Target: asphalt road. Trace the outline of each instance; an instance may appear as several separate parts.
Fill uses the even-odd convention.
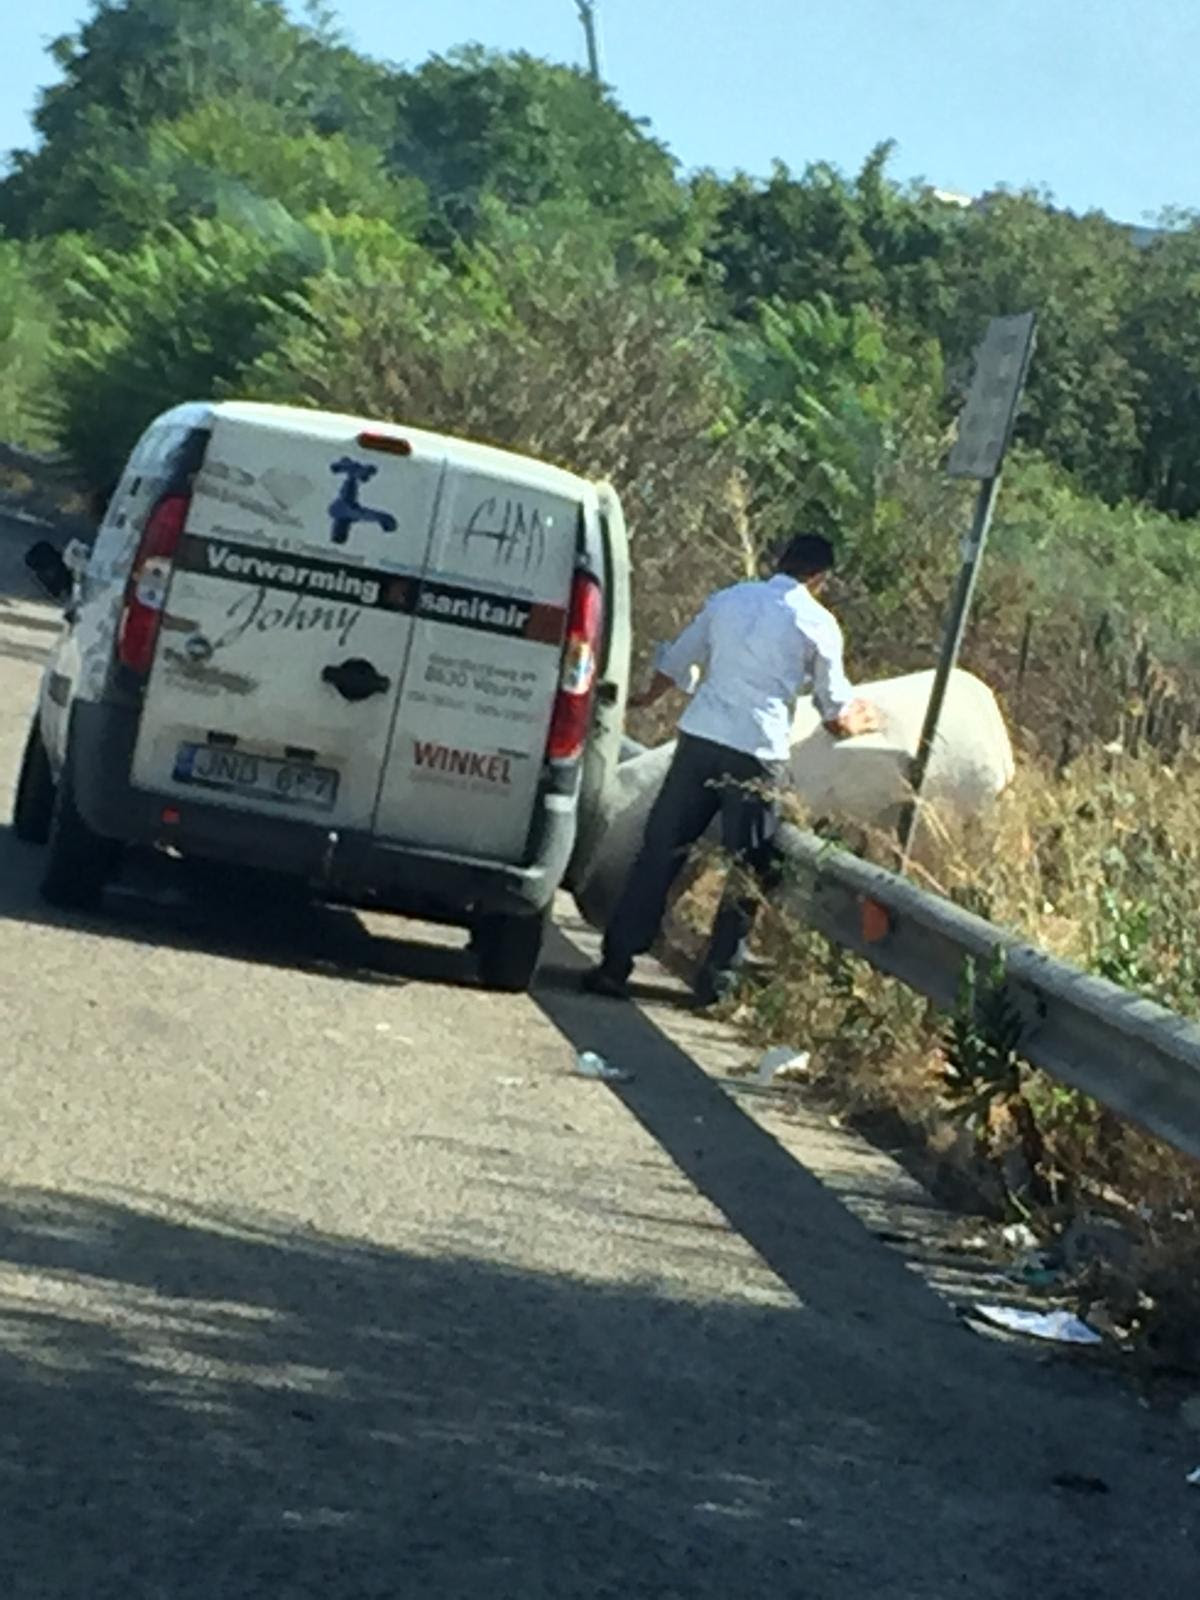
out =
[[[586,938],[568,922],[533,999],[478,992],[456,939],[396,923],[323,911],[296,925],[244,905],[173,903],[170,875],[141,873],[89,921],[49,914],[34,893],[39,859],[0,828],[0,1594],[8,1600],[315,1600],[815,1597],[819,1600],[1079,1600],[1197,1594],[1200,1493],[1184,1484],[1200,1444],[1100,1372],[983,1340],[957,1323],[949,1300],[966,1290],[940,1215],[891,1161],[811,1116],[791,1123],[720,1081],[737,1047],[656,1001],[629,1013],[572,991]],[[26,538],[0,524],[0,785],[8,789],[54,613],[31,598],[17,560]],[[598,1048],[637,1074],[618,1090],[571,1075],[574,1046]],[[1106,1488],[1054,1486],[1064,1472]]]

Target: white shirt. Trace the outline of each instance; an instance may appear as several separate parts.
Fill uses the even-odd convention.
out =
[[[767,581],[748,581],[716,593],[673,643],[658,649],[656,669],[690,692],[696,668],[702,673],[700,684],[679,723],[680,731],[771,761],[788,760],[796,700],[809,691],[824,721],[834,719],[854,696],[844,672],[842,630],[833,615],[797,580],[779,573]]]

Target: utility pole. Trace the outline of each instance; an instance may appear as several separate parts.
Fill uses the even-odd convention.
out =
[[[602,80],[597,25],[597,0],[575,0],[584,29],[587,43],[589,70],[593,80],[599,84]]]

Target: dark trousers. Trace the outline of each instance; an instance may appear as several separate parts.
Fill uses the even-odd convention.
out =
[[[719,813],[722,849],[734,860],[732,868],[696,988],[703,998],[712,998],[726,991],[744,960],[761,889],[769,886],[777,869],[773,840],[778,821],[773,791],[782,767],[708,740],[681,734],[669,771],[648,818],[641,848],[605,934],[604,966],[617,977],[627,977],[635,955],[649,950],[659,930],[671,889],[693,846]]]

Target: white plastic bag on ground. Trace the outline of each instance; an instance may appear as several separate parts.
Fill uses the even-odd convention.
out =
[[[811,1053],[788,1046],[776,1046],[766,1050],[758,1060],[753,1080],[760,1085],[769,1085],[777,1081],[801,1081],[808,1073],[811,1063]]]
[[[1004,1330],[1058,1343],[1087,1346],[1097,1346],[1103,1343],[1102,1336],[1072,1312],[1060,1309],[1040,1311],[1026,1307],[987,1304],[973,1307],[975,1315]]]

